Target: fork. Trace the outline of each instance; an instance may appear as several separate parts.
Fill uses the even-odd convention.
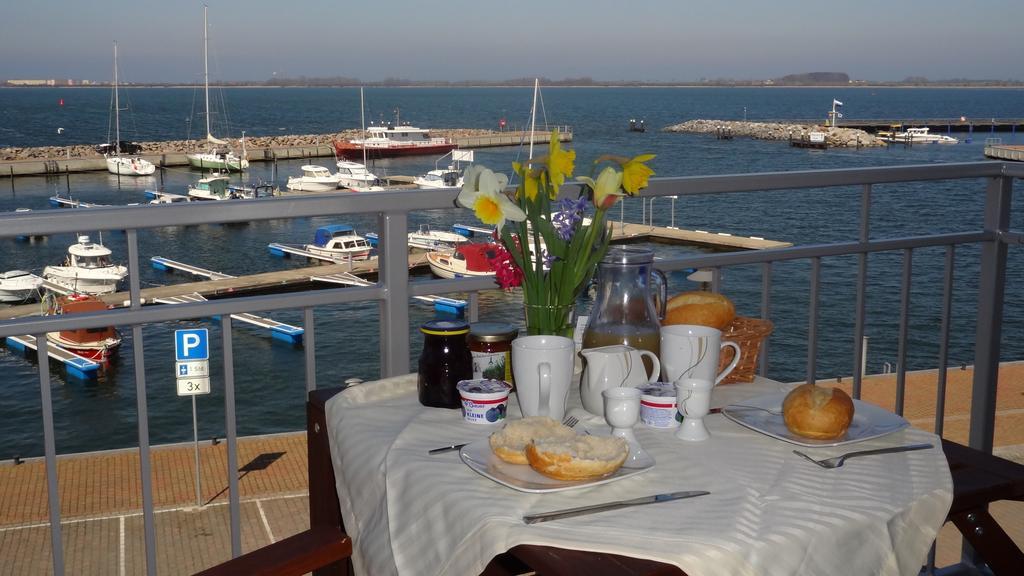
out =
[[[857,457],[919,450],[932,448],[933,444],[914,444],[910,445],[892,447],[852,452],[838,456],[821,460],[816,460],[805,453],[798,450],[793,450],[794,453],[823,468],[830,469],[841,467],[847,459]]]
[[[729,404],[723,408],[733,408],[750,409],[763,411],[773,415],[782,415],[782,409],[773,409],[750,405],[740,404]]]
[[[428,450],[428,456],[450,451],[458,450],[467,445],[467,443],[459,443]],[[571,428],[575,427],[579,423],[579,419],[574,416],[567,416],[563,419],[562,424]],[[586,432],[589,436],[589,431]]]
[[[579,422],[578,418],[570,415],[565,417],[562,422],[562,424],[570,428],[575,427]]]

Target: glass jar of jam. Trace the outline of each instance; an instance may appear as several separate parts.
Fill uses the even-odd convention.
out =
[[[493,322],[479,322],[471,325],[469,336],[469,345],[472,357],[473,371],[473,379],[490,379],[503,380],[514,386],[511,363],[511,342],[518,336],[518,328],[512,324]]]
[[[418,365],[418,378],[417,385],[420,404],[432,407],[461,408],[460,394],[457,389],[458,381],[472,379],[472,359],[467,342],[470,324],[461,320],[432,320],[421,325],[421,331],[424,335],[423,346]]]

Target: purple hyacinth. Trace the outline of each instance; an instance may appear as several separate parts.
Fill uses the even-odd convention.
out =
[[[552,223],[558,237],[562,240],[567,242],[571,240],[575,232],[577,224],[581,222],[583,218],[582,214],[586,207],[588,202],[587,198],[582,198],[575,200],[566,198],[558,202],[559,211],[552,216]]]

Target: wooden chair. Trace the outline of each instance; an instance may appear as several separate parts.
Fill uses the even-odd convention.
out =
[[[325,389],[311,392],[307,404],[307,433],[309,472],[310,529],[295,536],[241,556],[200,573],[205,576],[225,576],[239,574],[270,575],[298,575],[311,571],[318,576],[351,574],[351,541],[344,532],[337,497],[326,426],[325,402],[341,389]],[[944,439],[943,448],[951,469],[954,488],[954,498],[947,520],[953,523],[996,576],[1020,575],[1024,560],[1024,554],[987,511],[987,504],[1000,500],[1024,501],[1024,466]],[[485,576],[506,576],[534,570],[539,574],[559,574],[571,567],[573,573],[585,573],[589,576],[686,576],[678,568],[658,562],[617,555],[577,551],[537,545],[519,545],[494,558],[484,571]]]

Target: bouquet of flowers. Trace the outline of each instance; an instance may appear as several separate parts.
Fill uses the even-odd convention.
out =
[[[611,227],[606,218],[608,211],[622,195],[633,195],[646,186],[653,172],[645,163],[655,157],[649,154],[633,157],[603,156],[594,161],[594,171],[606,164],[596,177],[577,177],[583,184],[579,197],[559,199],[559,188],[574,172],[575,151],[562,149],[557,132],[552,132],[548,155],[533,159],[524,164],[512,163],[519,181],[513,198],[507,195],[508,177],[476,164],[465,171],[463,186],[457,201],[459,205],[473,210],[480,221],[493,226],[502,248],[491,262],[496,271],[496,281],[504,290],[522,285],[528,333],[572,336],[571,321],[576,299],[586,287],[607,250],[611,236]],[[586,216],[592,206],[593,217]]]

